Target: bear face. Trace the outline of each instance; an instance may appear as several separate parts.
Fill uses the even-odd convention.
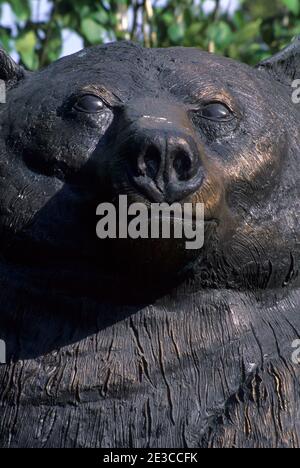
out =
[[[1,254],[6,260],[73,269],[75,265],[97,277],[101,277],[101,271],[109,269],[126,277],[145,280],[146,273],[160,280],[177,275],[191,265],[202,286],[258,287],[281,286],[297,280],[297,266],[299,259],[299,138],[297,127],[299,108],[292,103],[289,81],[284,65],[288,59],[290,69],[295,69],[295,46],[289,51],[255,69],[226,58],[219,57],[194,49],[146,49],[127,42],[94,47],[62,59],[36,73],[24,72],[2,53],[3,69],[2,76],[7,82],[7,104],[1,105],[0,202]],[[105,201],[116,203],[117,196],[127,194],[132,202],[202,202],[205,207],[205,245],[199,252],[187,253],[177,239],[104,243],[95,237],[96,205]]]

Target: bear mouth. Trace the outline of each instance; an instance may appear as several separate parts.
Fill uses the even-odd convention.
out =
[[[169,222],[170,226],[171,236],[165,238],[161,236],[154,238],[149,237],[145,238],[122,238],[118,237],[114,238],[100,239],[90,229],[85,232],[76,245],[77,238],[72,246],[72,242],[68,243],[69,238],[62,240],[51,233],[49,234],[34,230],[34,224],[27,228],[15,234],[10,240],[2,252],[3,257],[9,259],[15,263],[23,263],[29,265],[45,265],[69,263],[89,263],[91,266],[99,264],[103,267],[102,256],[106,252],[105,259],[107,256],[107,246],[111,246],[113,250],[118,245],[122,245],[124,256],[128,256],[127,247],[137,248],[137,253],[140,245],[158,246],[162,243],[169,246],[177,251],[180,249],[185,250],[185,244],[189,239],[183,236],[179,238],[174,237],[173,228],[174,225],[185,225],[185,221],[182,218],[175,215],[165,216],[160,214],[157,218],[149,216],[148,220],[149,226],[156,220],[161,223],[165,221]],[[204,219],[204,224],[205,234],[209,234],[212,230],[216,230],[220,223],[218,219],[214,218]],[[194,216],[188,223],[190,226],[194,226],[196,222]],[[201,246],[197,251],[206,248]],[[134,256],[132,249],[130,255]],[[155,250],[153,250],[153,256],[155,256]],[[204,242],[207,242],[207,235]],[[99,257],[96,252],[100,252]]]
[[[58,282],[58,271],[61,278],[61,288],[65,285],[69,288],[78,290],[83,289],[83,283],[89,283],[94,285],[93,289],[99,291],[105,289],[98,284],[120,284],[129,289],[132,284],[140,285],[141,290],[146,282],[149,288],[157,289],[160,283],[167,284],[191,269],[209,247],[210,239],[218,229],[220,222],[217,216],[208,213],[204,220],[204,246],[191,250],[186,249],[186,242],[190,240],[183,237],[178,239],[172,235],[168,238],[153,238],[139,239],[125,238],[101,239],[96,236],[98,218],[96,214],[98,200],[108,200],[112,205],[116,205],[117,193],[98,196],[83,196],[67,184],[64,189],[49,201],[34,217],[27,225],[15,233],[9,233],[7,246],[1,251],[5,261],[44,279],[49,283],[49,279]],[[149,208],[152,204],[140,194],[132,192],[128,195],[129,203],[143,203]],[[182,218],[171,212],[169,219],[171,226],[182,224]],[[190,222],[193,226],[196,221],[193,210]],[[149,224],[152,219],[148,212],[147,221]],[[164,216],[160,215],[158,220],[165,220]]]
[[[60,294],[73,298],[86,296],[111,302],[117,300],[115,290],[119,291],[118,297],[128,298],[128,301],[144,300],[147,298],[160,297],[190,277],[197,263],[201,261],[210,245],[210,241],[216,233],[219,225],[218,219],[205,220],[205,245],[199,250],[185,250],[185,239],[114,239],[100,240],[89,232],[85,233],[83,244],[77,247],[75,243],[71,248],[65,243],[61,244],[59,240],[45,235],[39,238],[34,230],[34,226],[16,235],[5,250],[3,257],[5,264],[19,272],[23,279],[18,283],[26,285],[26,278],[33,278],[28,282],[27,289],[53,290]],[[173,221],[178,222],[175,217]]]

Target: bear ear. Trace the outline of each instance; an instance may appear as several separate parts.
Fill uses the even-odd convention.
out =
[[[272,57],[261,62],[255,67],[260,70],[264,70],[273,76],[273,78],[289,86],[295,79],[300,78],[300,36],[298,36],[291,44],[281,51]]]
[[[14,82],[19,80],[24,77],[25,71],[22,67],[15,63],[13,59],[9,56],[5,50],[0,47],[0,80],[2,80],[6,82],[12,81]]]

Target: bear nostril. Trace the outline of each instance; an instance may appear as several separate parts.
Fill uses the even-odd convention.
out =
[[[190,178],[190,174],[192,167],[192,163],[190,155],[182,151],[178,151],[175,155],[174,157],[173,164],[178,180],[183,181],[189,180]]]
[[[148,147],[145,153],[143,160],[144,171],[147,176],[153,180],[155,180],[156,179],[160,169],[161,161],[161,154],[159,150],[159,149],[154,146],[149,146],[151,147]]]
[[[129,182],[133,183],[135,189],[148,199],[155,202],[167,201],[168,203],[183,200],[189,195],[196,192],[203,182],[203,174],[199,150],[194,141],[194,140],[185,135],[173,135],[172,131],[166,131],[160,132],[155,129],[151,131],[147,129],[146,135],[142,135],[140,131],[135,134],[134,141],[129,140],[123,151],[126,152],[128,165],[127,167]]]

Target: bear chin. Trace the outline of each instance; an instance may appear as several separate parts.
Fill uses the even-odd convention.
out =
[[[114,300],[116,289],[120,298],[133,300],[140,297],[144,299],[150,295],[157,297],[168,292],[194,274],[204,257],[211,249],[217,234],[217,221],[205,222],[205,229],[204,233],[205,243],[200,249],[186,249],[187,239],[168,238],[148,239],[98,239],[95,234],[91,237],[91,232],[86,233],[85,241],[80,247],[75,245],[68,250],[57,241],[49,239],[42,240],[31,237],[28,232],[26,236],[19,235],[5,252],[5,258],[8,263],[27,269],[32,277],[38,277],[40,271],[46,285],[56,290],[63,290],[66,295],[86,295],[92,297],[99,297]]]

